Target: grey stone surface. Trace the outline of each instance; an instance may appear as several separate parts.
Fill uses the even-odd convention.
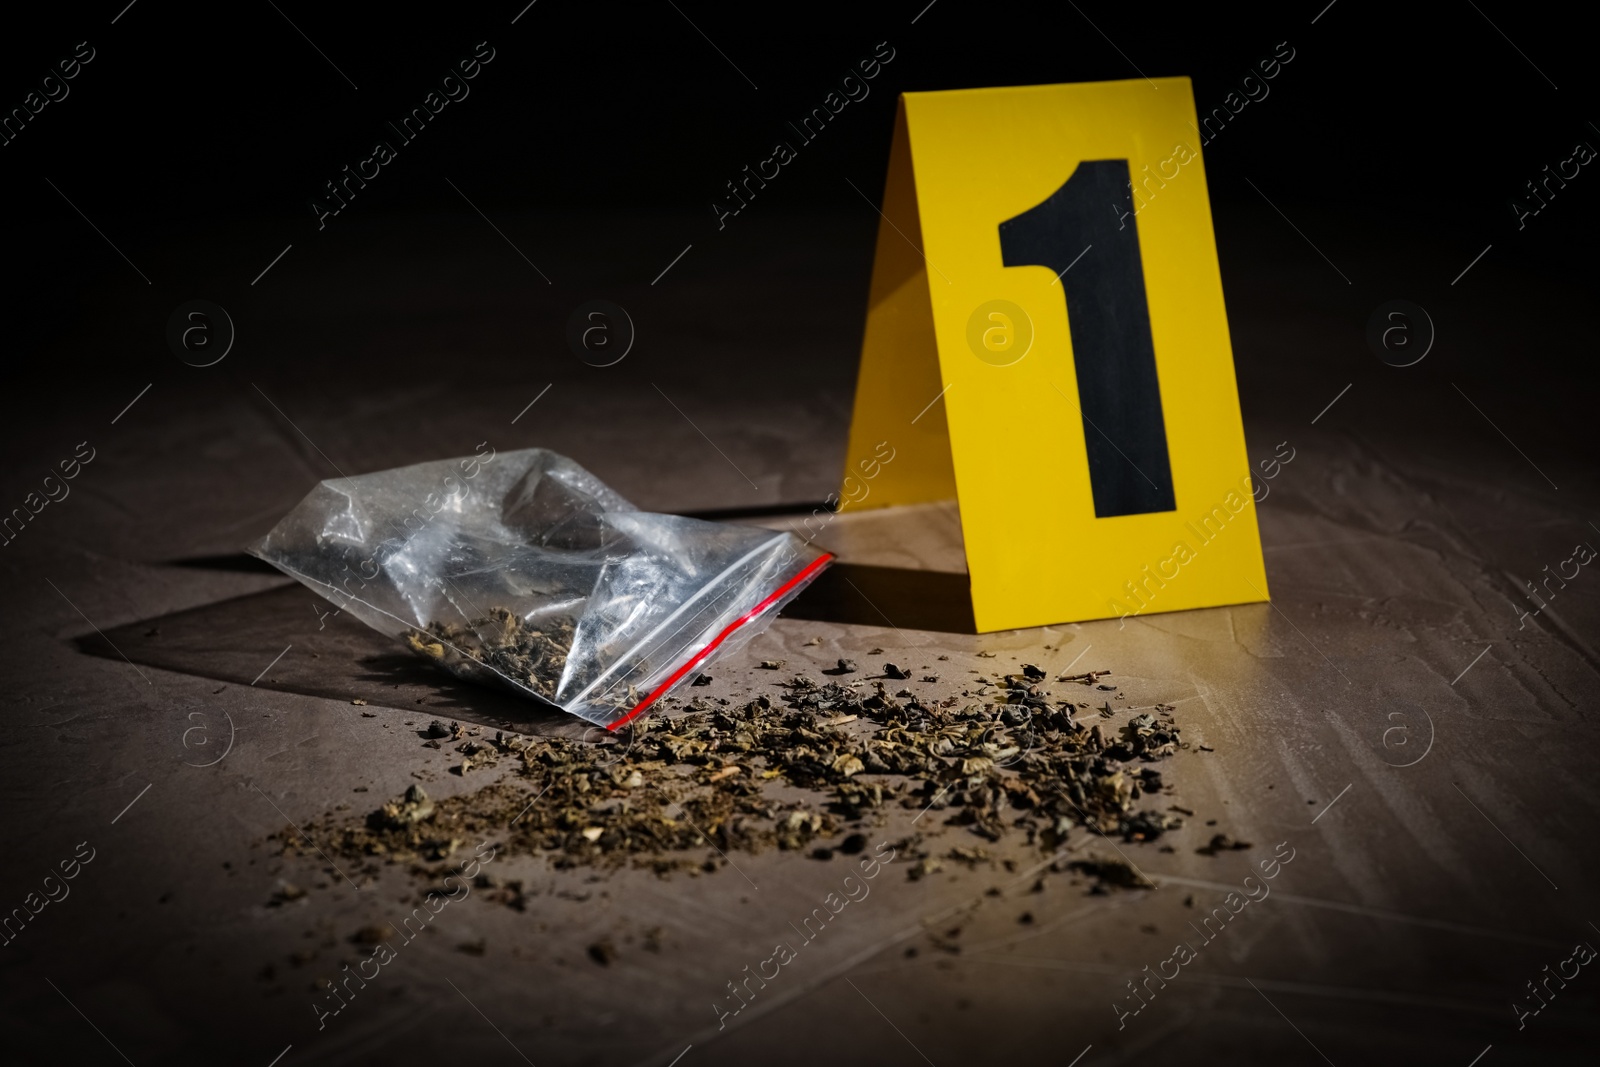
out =
[[[1224,233],[1223,251],[1252,457],[1285,440],[1297,450],[1259,509],[1273,603],[978,636],[901,621],[945,618],[960,581],[959,530],[948,507],[843,514],[822,537],[850,566],[894,572],[853,606],[843,586],[801,602],[695,694],[736,699],[771,683],[766,657],[803,671],[876,648],[941,673],[936,696],[1013,661],[1111,670],[1116,709],[1173,703],[1191,747],[1165,766],[1173,800],[1197,814],[1160,849],[1072,833],[1073,857],[1128,855],[1159,888],[1098,895],[1058,874],[1033,891],[1042,856],[1012,839],[992,849],[997,862],[911,881],[894,864],[725,1027],[712,1006],[841,881],[844,864],[769,853],[700,877],[552,870],[540,861],[504,861],[533,893],[523,913],[472,897],[451,906],[339,1015],[318,1029],[312,982],[354,956],[351,934],[415,905],[414,881],[397,871],[356,888],[320,863],[278,858],[265,837],[346,805],[358,812],[420,780],[440,796],[475,787],[416,735],[431,717],[510,722],[501,698],[417,670],[348,618],[319,619],[312,596],[237,555],[320,478],[500,446],[544,445],[577,458],[642,506],[665,510],[768,509],[771,526],[832,490],[842,462],[871,221],[775,220],[737,236],[738,253],[697,248],[656,288],[648,279],[679,245],[668,221],[520,220],[558,250],[580,248],[587,229],[622,256],[648,236],[636,283],[604,287],[639,323],[639,350],[615,369],[584,367],[559,342],[566,310],[594,294],[549,264],[565,288],[552,298],[502,262],[464,253],[455,223],[415,223],[412,243],[309,256],[241,316],[239,352],[209,372],[145,363],[34,394],[14,418],[3,485],[8,506],[84,439],[96,457],[0,556],[6,620],[0,742],[7,835],[1,906],[12,909],[84,841],[95,857],[0,953],[6,1045],[84,1062],[204,1063],[358,1063],[671,1064],[748,1063],[911,1063],[1082,1062],[1472,1062],[1549,1062],[1592,1044],[1599,979],[1586,968],[1519,1031],[1510,1003],[1596,929],[1596,632],[1600,582],[1586,570],[1523,627],[1521,584],[1598,534],[1593,449],[1578,396],[1556,395],[1531,419],[1525,391],[1494,386],[1500,358],[1572,334],[1572,315],[1519,328],[1512,310],[1439,316],[1450,340],[1410,377],[1374,360],[1323,267],[1265,217]],[[1295,853],[1263,902],[1252,904],[1124,1026],[1112,1006],[1282,841]],[[1584,307],[1575,292],[1484,271],[1501,306]],[[83,354],[117,339],[85,322],[65,346]],[[1196,854],[1214,831],[1254,843],[1247,851]],[[307,886],[305,899],[269,906],[279,878]],[[601,936],[619,951],[603,968],[585,950]],[[1343,266],[1376,273],[1389,247]],[[905,834],[915,811],[881,828],[885,840]],[[951,826],[939,845],[982,843]]]

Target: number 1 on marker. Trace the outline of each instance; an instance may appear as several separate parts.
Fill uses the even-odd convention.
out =
[[[1003,263],[1005,267],[1042,266],[1057,272],[1065,297],[1096,518],[1174,511],[1176,507],[1127,159],[1084,161],[1046,201],[998,225]]]

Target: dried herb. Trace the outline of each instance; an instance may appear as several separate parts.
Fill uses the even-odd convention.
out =
[[[472,664],[481,663],[545,698],[553,700],[574,638],[574,621],[564,617],[545,621],[543,629],[513,612],[499,607],[490,610],[488,616],[463,624],[429,623],[425,631],[411,630],[404,636],[408,647],[452,672],[472,679],[481,677]]]
[[[1237,841],[1225,834],[1215,834],[1211,839],[1208,844],[1197,849],[1196,852],[1203,855],[1214,856],[1223,851],[1244,850],[1253,847],[1251,842]]]
[[[1041,671],[1023,668],[986,701],[951,698],[929,702],[903,688],[893,695],[884,683],[820,683],[799,675],[784,683],[777,701],[766,694],[740,705],[694,698],[683,713],[657,716],[605,744],[495,733],[493,740],[460,745],[471,764],[510,758],[515,770],[474,792],[434,801],[417,785],[360,821],[335,813],[278,838],[284,853],[342,855],[370,876],[383,861],[438,862],[467,843],[490,837],[505,854],[545,854],[557,867],[634,865],[661,872],[717,870],[731,851],[858,852],[894,808],[921,813],[919,830],[935,833],[941,824],[993,843],[1016,833],[1043,854],[1061,848],[1073,826],[1131,841],[1152,840],[1183,823],[1170,809],[1140,808],[1140,798],[1166,791],[1154,762],[1172,756],[1182,743],[1169,706],[1136,715],[1108,737],[1109,725],[1079,723],[1074,703],[1044,691]],[[910,878],[926,877],[944,861],[917,845],[920,833],[907,840]],[[943,857],[972,865],[990,860],[980,845],[947,848]],[[1102,864],[1089,874],[1115,885],[1140,884]],[[521,884],[493,887],[511,907],[523,906]],[[768,782],[808,792],[809,799],[769,795]],[[424,734],[442,733],[436,722]]]
[[[1091,860],[1075,861],[1067,865],[1069,869],[1096,878],[1096,888],[1112,887],[1119,888],[1155,888],[1155,884],[1129,863],[1119,859],[1111,860]]]

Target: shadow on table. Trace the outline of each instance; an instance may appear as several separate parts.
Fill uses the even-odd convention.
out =
[[[384,706],[431,717],[453,718],[520,733],[583,736],[591,724],[535,700],[457,680],[400,649],[395,642],[350,616],[328,614],[328,603],[296,583],[83,636],[76,643],[86,653],[245,686]],[[227,570],[236,567],[233,557],[220,557]]]
[[[891,626],[895,628],[949,633],[972,634],[977,632],[971,605],[969,576],[964,574],[836,562],[826,569],[784,610],[785,617],[854,625]]]
[[[78,637],[78,648],[85,653],[244,686],[369,704],[529,734],[583,736],[594,728],[568,713],[528,698],[458,680],[398,648],[395,642],[350,616],[329,613],[329,604],[296,582],[279,587]],[[966,575],[835,562],[784,610],[787,618],[954,633],[975,633]],[[180,566],[256,572],[267,565],[242,554],[180,561]]]

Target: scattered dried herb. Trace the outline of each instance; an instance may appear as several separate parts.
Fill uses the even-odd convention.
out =
[[[279,906],[305,897],[308,893],[305,889],[293,883],[286,881],[280,881],[269,902],[269,906]]]
[[[1197,849],[1196,852],[1203,855],[1214,856],[1223,851],[1244,850],[1253,847],[1252,842],[1238,841],[1225,834],[1215,834],[1210,840],[1208,844]]]
[[[477,790],[437,801],[416,785],[359,821],[337,812],[276,836],[283,852],[345,857],[370,878],[383,862],[438,863],[465,845],[490,837],[505,854],[543,854],[558,867],[634,865],[660,872],[717,870],[731,851],[860,852],[868,828],[886,825],[892,808],[917,812],[922,831],[943,824],[993,843],[1015,833],[1044,854],[1062,847],[1072,826],[1130,841],[1154,840],[1183,821],[1169,811],[1139,807],[1141,798],[1165,791],[1161,775],[1152,765],[1180,748],[1180,731],[1166,705],[1134,716],[1119,729],[1074,720],[1075,705],[1043,690],[1043,671],[1023,668],[986,700],[947,699],[929,702],[903,688],[893,695],[883,682],[842,684],[793,676],[776,701],[766,694],[740,705],[694,698],[680,714],[655,716],[607,743],[507,735],[462,744],[463,766],[510,758],[515,770]],[[908,874],[913,880],[939,871],[944,860],[915,846]],[[1111,885],[1146,884],[1109,862],[1095,861],[1094,876]],[[524,907],[521,883],[487,886],[507,906]],[[954,847],[945,854],[970,866],[991,861],[981,847]],[[434,722],[424,733],[460,738],[460,725]],[[791,787],[782,798],[768,793],[768,783]]]
[[[1102,891],[1107,887],[1124,888],[1155,888],[1155,884],[1128,862],[1120,859],[1091,859],[1071,862],[1067,865],[1068,869],[1096,878],[1096,888]]]

